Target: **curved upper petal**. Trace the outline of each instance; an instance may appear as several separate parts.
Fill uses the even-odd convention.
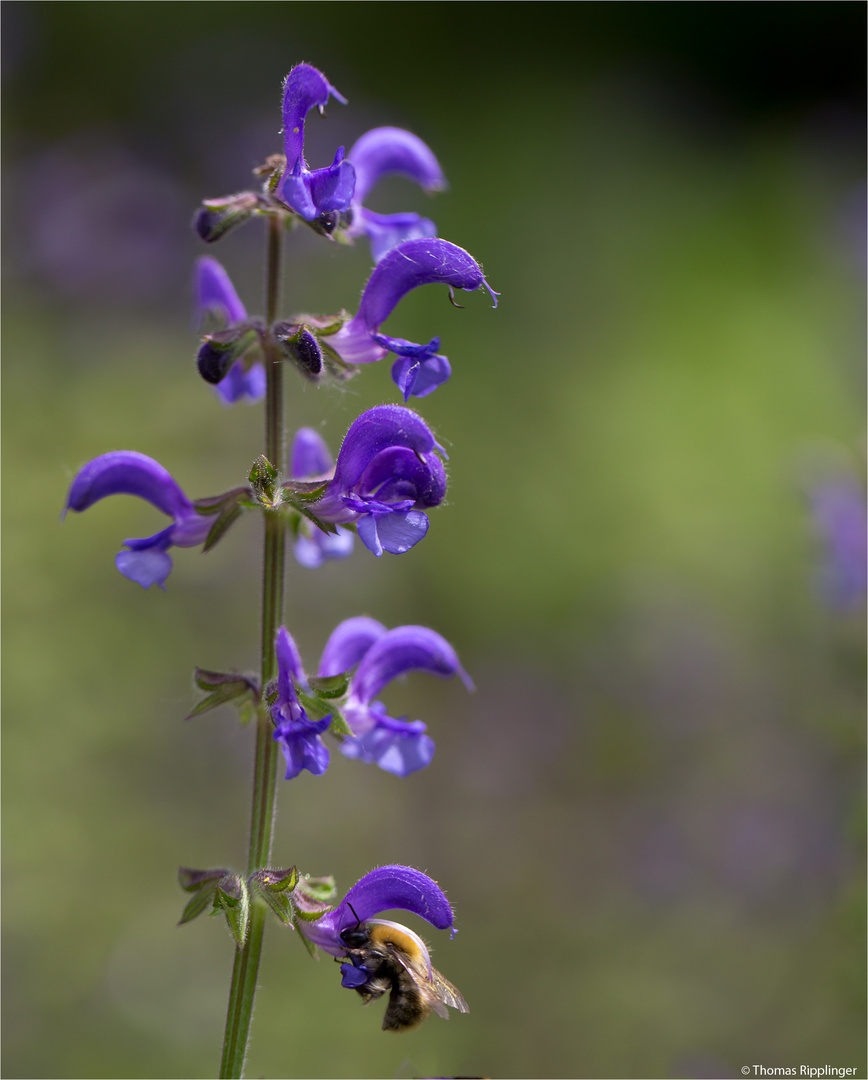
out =
[[[421,417],[403,406],[383,405],[368,410],[355,420],[350,427],[339,451],[333,484],[346,491],[355,487],[373,458],[380,452],[393,446],[405,446],[420,454],[430,453],[436,446],[433,435]]]
[[[275,648],[278,665],[278,696],[281,704],[285,701],[295,702],[297,699],[293,683],[297,682],[305,685],[305,679],[303,667],[299,651],[293,638],[283,625],[278,630],[275,643]]]
[[[424,284],[442,283],[471,292],[486,284],[482,270],[469,253],[448,241],[436,238],[416,238],[404,242],[391,250],[375,268],[365,287],[355,320],[362,321],[368,330],[376,330],[389,316],[399,301],[410,291]]]
[[[386,633],[387,629],[383,624],[368,616],[359,616],[345,620],[338,625],[330,636],[323,650],[318,670],[319,677],[326,677],[339,674],[355,666],[376,641]]]
[[[346,104],[346,99],[333,87],[319,70],[306,63],[302,63],[292,68],[284,81],[282,110],[283,122],[284,147],[288,171],[292,171],[298,159],[303,158],[304,124],[308,111],[315,106],[325,107],[331,94],[342,104]]]
[[[299,921],[299,927],[310,940],[335,956],[346,952],[340,938],[340,931],[366,921],[381,912],[396,909],[409,911],[426,920],[437,929],[452,929],[454,922],[453,911],[443,891],[435,881],[418,870],[400,865],[386,865],[370,872],[351,888],[337,908],[314,922]]]
[[[360,206],[354,213],[354,222],[349,235],[366,234],[370,240],[373,262],[378,264],[388,251],[406,240],[424,237],[434,238],[437,234],[437,227],[433,221],[414,212],[408,212],[389,214],[379,214]]]
[[[379,452],[371,461],[360,479],[359,486],[360,492],[372,494],[381,503],[398,503],[409,498],[413,500],[413,509],[425,509],[439,505],[445,496],[446,488],[446,475],[441,461],[434,452],[421,455],[408,447],[393,446]]]
[[[321,476],[332,471],[334,462],[327,445],[321,435],[312,428],[304,427],[297,430],[292,443],[290,454],[290,474],[293,479],[300,480]]]
[[[224,320],[228,326],[247,320],[247,313],[224,267],[214,257],[204,256],[196,260],[194,275],[194,293],[196,313],[200,321],[209,313],[213,313]]]
[[[355,200],[361,204],[375,183],[384,175],[399,173],[418,183],[425,190],[432,191],[445,188],[446,181],[437,159],[427,145],[416,135],[406,130],[394,127],[379,127],[368,131],[357,140],[347,156],[356,169],[356,183]]]
[[[81,512],[104,497],[116,494],[130,494],[146,500],[164,513],[177,519],[195,512],[190,501],[177,483],[165,468],[152,458],[134,451],[115,451],[100,456],[87,463],[78,473],[71,484],[66,508]]]
[[[393,678],[412,670],[422,670],[444,678],[458,674],[469,690],[472,684],[462,667],[453,648],[441,635],[426,627],[407,625],[392,629],[377,640],[363,657],[351,683],[351,696],[366,704],[370,703]]]
[[[349,364],[376,362],[385,355],[385,349],[371,340],[371,336],[389,316],[401,298],[413,289],[423,284],[444,283],[470,292],[484,286],[496,300],[496,295],[487,283],[480,267],[466,251],[442,239],[424,237],[407,240],[390,250],[376,266],[364,289],[357,314],[335,334],[329,337],[329,345]]]

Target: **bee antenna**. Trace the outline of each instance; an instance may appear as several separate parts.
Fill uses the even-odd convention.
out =
[[[361,921],[352,905],[348,901],[347,904],[348,907],[352,913],[356,920],[356,926],[358,927]]]

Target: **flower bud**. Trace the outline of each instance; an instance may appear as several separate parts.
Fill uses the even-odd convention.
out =
[[[303,324],[279,323],[274,326],[274,335],[287,359],[293,361],[302,373],[311,380],[317,381],[323,370],[323,356],[321,347],[315,335]]]
[[[195,230],[203,241],[211,243],[216,241],[232,228],[248,220],[260,203],[260,198],[256,193],[247,191],[231,196],[216,199],[204,200],[202,206],[196,213],[193,224]]]
[[[224,379],[233,363],[254,344],[258,336],[255,330],[243,325],[212,333],[204,338],[197,355],[197,368],[203,379],[210,384],[218,384]]]

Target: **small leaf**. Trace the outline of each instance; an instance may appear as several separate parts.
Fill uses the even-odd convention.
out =
[[[226,533],[231,526],[242,514],[242,508],[237,504],[224,507],[212,526],[201,549],[204,553],[212,549]]]
[[[336,534],[338,530],[336,525],[332,523],[322,521],[301,503],[297,503],[293,500],[289,500],[292,505],[306,518],[310,521],[321,531],[327,534]]]
[[[299,937],[303,943],[309,954],[313,959],[318,959],[318,955],[316,947],[301,931],[295,923],[294,925]]]
[[[298,699],[304,708],[310,719],[315,721],[323,719],[333,711],[332,704],[318,697],[310,695],[297,688]]]
[[[292,903],[288,897],[280,893],[274,893],[265,889],[259,894],[271,910],[284,925],[294,925],[294,917]]]
[[[326,698],[339,698],[345,693],[349,682],[349,673],[345,672],[333,676],[323,677],[309,677],[309,686],[320,696]]]
[[[316,901],[325,903],[335,898],[337,894],[337,890],[334,877],[330,875],[323,877],[312,877],[308,875],[304,875],[299,882],[296,889],[308,895]]]
[[[288,498],[287,501],[298,502],[314,502],[323,495],[329,480],[304,481],[300,480],[287,480],[282,485],[282,489],[291,493],[296,499]]]
[[[282,892],[286,890],[294,890],[298,882],[299,876],[297,868],[293,866],[285,870],[262,869],[254,872],[249,880],[260,888],[275,892]]]
[[[191,892],[196,890],[207,884],[215,884],[232,871],[222,868],[199,870],[183,867],[179,867],[178,875],[179,883],[184,890]]]
[[[252,493],[248,487],[238,487],[219,495],[199,499],[194,502],[194,508],[197,513],[207,516],[219,513],[222,508],[227,504],[236,502],[242,505],[257,505],[251,499]]]
[[[326,316],[301,315],[294,318],[295,325],[306,325],[315,329],[320,336],[329,336],[338,332],[350,318],[349,313],[343,309],[338,314]]]
[[[259,687],[255,680],[249,677],[235,673],[222,673],[207,671],[203,669],[196,669],[195,678],[197,686],[203,690],[210,691],[184,719],[190,719],[203,714],[224,704],[246,697],[255,701],[259,699]]]
[[[255,486],[274,482],[277,478],[278,474],[275,468],[264,455],[259,455],[253,465],[249,477],[249,482]]]
[[[258,697],[259,691],[259,683],[254,677],[235,672],[218,672],[207,669],[196,668],[194,672],[194,679],[198,687],[203,690],[213,690],[229,684],[242,683],[254,694]]]
[[[229,874],[224,877],[216,889],[213,902],[215,911],[222,911],[229,927],[239,947],[243,946],[249,925],[250,907],[250,895],[246,882],[239,874]]]
[[[249,476],[249,480],[254,491],[260,500],[270,505],[274,505],[275,488],[278,478],[278,471],[263,454],[259,456],[254,462]]]
[[[202,888],[189,900],[184,909],[178,925],[182,925],[192,920],[202,913],[212,905],[214,896],[216,889],[216,885]]]
[[[340,736],[355,737],[354,733],[340,711],[336,706],[331,705],[332,718],[329,730],[335,735]]]
[[[255,703],[250,700],[246,700],[239,706],[236,701],[236,705],[239,709],[239,719],[242,726],[248,726],[257,716],[257,711]]]

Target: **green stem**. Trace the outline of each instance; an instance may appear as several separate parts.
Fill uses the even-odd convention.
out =
[[[236,1080],[242,1076],[249,1034],[262,946],[266,909],[260,902],[251,905],[248,933],[243,947],[236,948],[230,991],[220,1077]],[[248,867],[248,874],[269,864],[276,802],[276,766],[280,751],[272,736],[273,728],[269,713],[263,701],[258,708]],[[261,658],[261,682],[263,697],[268,683],[277,675],[274,647],[276,633],[282,619],[285,556],[285,525],[280,514],[266,511],[264,533]],[[265,411],[265,455],[279,472],[284,462],[283,368],[269,333],[264,349],[267,380]],[[279,291],[282,220],[276,214],[269,219],[266,317],[269,329],[276,317]]]

